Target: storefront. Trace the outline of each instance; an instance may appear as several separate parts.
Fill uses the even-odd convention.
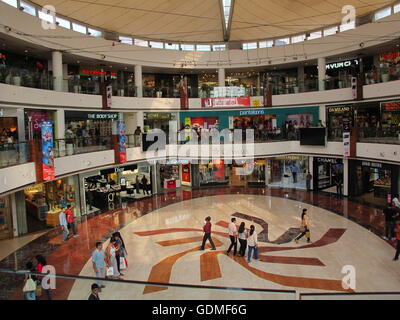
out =
[[[9,238],[13,236],[13,228],[12,213],[10,196],[6,196],[4,197],[0,197],[0,240]]]
[[[121,167],[116,167],[93,172],[86,174],[80,178],[83,184],[84,193],[82,211],[87,214],[101,210],[111,210],[123,203],[153,195],[153,190],[151,176],[151,170],[150,166],[143,164],[135,164]]]
[[[0,139],[0,145],[10,144],[15,143],[18,141],[18,118],[14,117],[0,116],[0,130],[1,134]],[[5,112],[1,109],[1,113]]]
[[[41,123],[44,121],[55,121],[55,115],[56,111],[48,110],[25,109],[25,130],[26,140],[35,139],[41,139]]]
[[[399,190],[399,167],[395,165],[370,161],[350,160],[349,163],[349,196],[367,203],[382,207],[388,203]]]
[[[228,166],[229,170],[228,172],[231,186],[254,187],[264,187],[266,174],[265,175],[266,159],[254,159],[246,162],[238,161],[233,161],[233,164]]]
[[[224,160],[215,160],[205,164],[203,163],[199,164],[199,175],[200,187],[220,186],[224,186],[229,184],[231,172],[230,166],[224,164]]]
[[[59,215],[63,206],[70,204],[73,208],[74,216],[81,216],[79,195],[80,193],[78,180],[78,176],[72,176],[70,177],[56,180],[31,186],[24,189],[23,193],[25,197],[26,225],[28,233],[44,230],[50,227],[54,227],[59,225]]]
[[[169,132],[169,122],[172,121],[178,121],[178,113],[165,113],[145,112],[143,116],[144,116],[144,131],[146,132],[153,129],[160,129],[164,131],[164,132],[168,134]]]
[[[356,76],[359,72],[360,67],[360,63],[358,59],[348,59],[348,60],[326,63],[326,75],[325,88],[328,89],[346,88],[351,86],[351,77]]]
[[[379,55],[379,62],[380,80],[383,82],[391,81],[400,79],[400,51],[392,51],[394,52],[389,52],[383,53]]]
[[[164,164],[160,164],[159,166],[161,189],[167,190],[180,188],[182,185],[181,174],[182,164],[188,165],[190,163],[187,161],[168,161]],[[185,175],[186,181],[187,179],[187,175]]]
[[[336,193],[336,189],[335,186],[337,182],[343,183],[343,159],[335,158],[314,157],[313,170],[313,179],[314,183],[313,190],[317,191],[321,190],[329,192]]]
[[[351,124],[353,119],[353,105],[341,105],[339,106],[331,106],[327,107],[326,121],[328,130],[328,140],[334,141],[343,139],[343,119],[351,119]]]
[[[65,111],[65,125],[66,129],[70,127],[73,131],[74,137],[81,137],[84,135],[87,137],[91,137],[93,138],[102,136],[106,137],[110,137],[112,134],[112,129],[113,123],[119,119],[119,114],[114,112],[98,112],[76,111]]]
[[[400,101],[392,101],[388,102],[381,102],[381,121],[382,137],[393,137],[398,138],[400,130]]]
[[[297,73],[297,69],[288,69],[284,70],[273,70],[265,72],[264,76],[262,77],[272,84],[272,89],[273,89],[272,93],[273,95],[293,93],[298,93],[299,91],[298,77]]]
[[[267,185],[271,187],[289,187],[293,188],[306,189],[306,177],[309,170],[309,157],[305,156],[300,156],[294,155],[292,156],[285,156],[270,158],[266,159],[266,177]]]

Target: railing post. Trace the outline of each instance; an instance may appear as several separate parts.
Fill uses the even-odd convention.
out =
[[[296,289],[295,292],[295,299],[297,300],[301,300],[301,294],[299,289]]]

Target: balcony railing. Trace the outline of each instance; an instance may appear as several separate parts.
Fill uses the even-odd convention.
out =
[[[55,158],[94,152],[108,150],[112,149],[112,136],[91,136],[89,137],[77,137],[73,138],[61,139],[54,140],[54,156]]]
[[[12,166],[26,163],[30,161],[30,155],[29,146],[27,142],[23,142],[19,143],[10,143],[0,144],[0,168]]]

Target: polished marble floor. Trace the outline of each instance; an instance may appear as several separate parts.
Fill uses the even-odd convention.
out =
[[[400,287],[400,269],[398,263],[392,262],[393,248],[384,241],[354,222],[323,209],[288,199],[256,195],[221,195],[188,200],[159,209],[133,222],[120,230],[129,252],[128,259],[129,268],[125,271],[124,279],[156,282],[214,286],[283,290],[296,289],[306,293],[313,292],[347,292],[342,286],[342,270],[344,266],[354,266],[356,273],[356,292],[372,292],[397,291]],[[243,259],[224,255],[230,242],[227,236],[227,224],[233,215],[237,217],[237,224],[244,221],[248,227],[253,224],[263,240],[259,245],[260,259],[249,264]],[[185,290],[185,295],[179,294],[179,290],[174,289],[176,295],[171,297],[166,287],[149,286],[129,291],[129,285],[122,286],[111,284],[102,291],[102,299],[183,299],[198,299],[198,290]],[[291,237],[281,237],[289,230],[299,228],[301,208],[308,208],[311,219],[311,231],[313,243],[309,246],[304,238],[296,245],[292,240],[296,233]],[[211,215],[214,223],[213,236],[217,246],[217,251],[198,251],[202,236],[201,228],[206,215]],[[83,283],[76,283],[71,290],[69,299],[84,299],[88,292],[82,288]],[[89,259],[79,275],[88,276],[93,275],[92,264]],[[229,292],[220,292],[228,298]],[[381,273],[386,274],[383,278],[376,275]],[[278,244],[275,239],[283,239]]]
[[[120,230],[127,245],[129,266],[123,279],[166,283],[187,284],[199,286],[253,288],[283,290],[295,290],[303,292],[350,292],[342,288],[342,268],[347,265],[354,266],[356,273],[356,292],[387,292],[400,291],[400,274],[399,263],[391,262],[394,254],[393,244],[380,239],[384,229],[384,219],[381,210],[333,196],[291,189],[237,188],[221,188],[219,189],[175,191],[130,203],[127,208],[114,210],[84,219],[78,227],[80,236],[63,243],[58,232],[50,232],[26,245],[1,261],[0,268],[23,268],[24,263],[39,253],[44,254],[59,274],[93,276],[90,256],[96,241],[107,242],[113,231]],[[219,297],[223,299],[244,299],[244,293],[250,298],[259,299],[275,298],[280,299],[294,298],[287,294],[275,294],[259,292],[234,292],[225,290],[171,288],[123,283],[108,284],[101,294],[101,299],[203,299]],[[234,215],[239,223],[244,220],[248,228],[253,223],[260,236],[260,259],[249,264],[244,259],[225,255],[229,242],[227,234],[227,224]],[[87,299],[92,281],[59,280],[53,294],[54,299]],[[312,244],[307,244],[303,238],[298,245],[291,241],[298,232],[302,207],[308,208],[312,221],[311,226]],[[217,246],[217,251],[198,251],[201,242],[203,221],[208,214],[213,218],[213,238]],[[7,287],[6,298],[21,299],[21,292],[16,279],[1,277],[0,284]]]

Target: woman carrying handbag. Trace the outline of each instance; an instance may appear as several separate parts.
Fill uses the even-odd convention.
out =
[[[36,282],[34,276],[26,274],[25,275],[24,285],[23,288],[24,296],[25,300],[36,300],[36,291],[37,287]],[[32,262],[28,262],[26,265],[27,271],[28,273],[34,271]]]

